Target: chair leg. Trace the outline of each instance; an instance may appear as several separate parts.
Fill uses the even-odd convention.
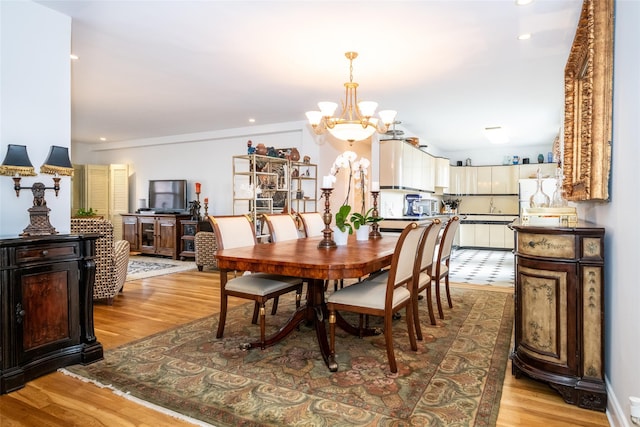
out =
[[[276,314],[279,300],[279,297],[277,296],[273,298],[273,304],[271,312],[271,315],[275,315]]]
[[[221,305],[220,309],[219,322],[217,331],[216,338],[220,339],[223,335],[225,326],[227,310],[227,298],[226,294],[222,293],[221,298]]]
[[[409,336],[410,344],[412,350],[417,352],[417,347],[416,336],[414,332],[414,323],[413,308],[411,303],[409,303],[406,308],[406,314],[407,328]]]
[[[440,292],[440,279],[439,277],[435,279],[436,299],[438,309],[439,317],[440,319],[444,319],[443,311],[442,306]]]
[[[384,332],[388,361],[392,373],[397,373],[397,366],[393,346],[392,314],[388,313],[384,318]]]
[[[259,309],[260,307],[259,303],[256,301],[254,304],[254,309],[252,319],[252,324],[257,324],[258,322]]]
[[[296,291],[296,309],[298,309],[300,307],[302,295],[302,284]]]
[[[413,318],[417,339],[421,341],[423,340],[423,337],[420,322],[418,311],[418,295],[415,291],[411,299],[411,302],[413,314]],[[408,321],[409,316],[407,316]]]
[[[329,313],[329,357],[335,361],[335,338],[336,318],[336,314],[335,310],[330,310]]]
[[[260,341],[261,349],[264,350],[265,348],[265,344],[266,328],[265,301],[261,301],[259,305],[260,327]]]
[[[448,273],[446,277],[445,275],[445,286],[447,299],[449,308],[453,308],[452,303],[451,295],[450,294],[449,281],[449,277]]]
[[[437,325],[434,313],[433,305],[432,290],[432,281],[430,281],[430,282],[426,289],[427,299],[428,309],[431,325]]]

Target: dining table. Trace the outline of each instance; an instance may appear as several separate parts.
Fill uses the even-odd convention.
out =
[[[308,284],[307,301],[291,315],[284,325],[266,339],[265,346],[274,345],[283,339],[304,321],[314,326],[321,355],[330,371],[337,372],[337,363],[330,354],[325,322],[327,315],[325,299],[325,280],[357,279],[376,273],[390,266],[392,257],[399,235],[390,234],[380,238],[364,240],[357,240],[354,236],[350,236],[346,245],[329,248],[317,246],[324,237],[311,237],[273,243],[262,243],[251,246],[218,250],[216,256],[220,273],[221,283],[226,283],[227,275],[235,271],[246,271],[278,274],[303,278]],[[347,332],[357,335],[363,335],[363,331],[352,326],[339,316],[336,323]],[[262,346],[260,342],[245,343],[244,348],[248,349]],[[369,335],[376,332],[368,331]]]

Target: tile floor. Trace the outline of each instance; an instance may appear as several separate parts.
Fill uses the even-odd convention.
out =
[[[450,281],[460,283],[487,285],[510,287],[514,287],[514,254],[510,251],[499,251],[472,249],[453,249],[450,264]]]

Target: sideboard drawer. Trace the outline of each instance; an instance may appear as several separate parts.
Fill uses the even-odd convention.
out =
[[[71,260],[76,259],[79,255],[79,245],[76,243],[66,243],[68,244],[48,245],[42,245],[36,248],[32,247],[18,247],[16,250],[16,263],[21,264],[33,262],[48,262],[60,260]]]
[[[522,254],[538,257],[564,259],[576,259],[576,251],[575,236],[566,234],[546,234],[519,232],[517,235],[517,251]]]

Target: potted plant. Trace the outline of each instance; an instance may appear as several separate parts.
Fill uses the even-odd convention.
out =
[[[364,213],[365,214],[355,212],[351,215],[350,220],[356,233],[358,240],[367,240],[369,232],[370,224],[376,223],[384,219],[381,217],[375,217],[371,215],[374,209],[372,206],[371,208]]]
[[[353,234],[353,226],[349,221],[349,216],[351,209],[351,205],[343,204],[339,209],[335,216],[335,222],[336,226],[334,232],[334,237],[337,245],[346,245],[347,241],[348,235]]]

